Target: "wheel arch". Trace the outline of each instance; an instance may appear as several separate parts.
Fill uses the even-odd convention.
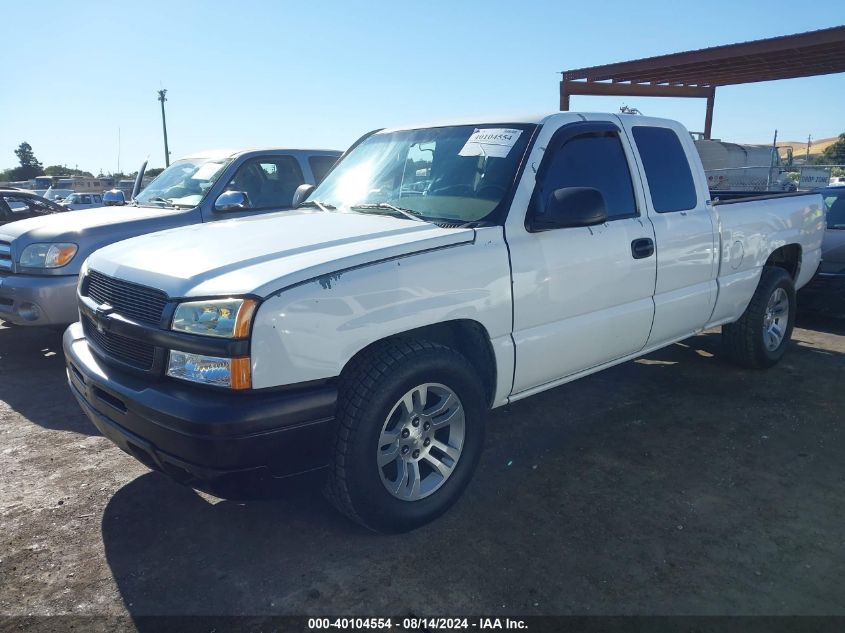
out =
[[[801,245],[796,243],[792,243],[781,246],[770,253],[763,266],[778,267],[787,271],[792,278],[793,282],[797,282],[800,273],[802,260],[803,250]]]
[[[476,371],[482,382],[487,406],[492,406],[495,396],[497,380],[497,370],[496,359],[490,336],[484,325],[472,319],[454,319],[427,325],[390,335],[372,342],[354,354],[344,365],[341,371],[341,377],[359,360],[375,347],[392,340],[413,339],[442,344],[453,349],[465,357]]]

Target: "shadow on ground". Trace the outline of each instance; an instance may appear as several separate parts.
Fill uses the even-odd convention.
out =
[[[832,334],[841,336],[845,336],[845,317],[835,317],[815,312],[799,312],[796,322],[796,327],[814,331]]]
[[[718,359],[719,336],[708,332],[649,356],[497,410],[491,415],[486,448],[477,475],[461,502],[440,520],[408,535],[382,536],[363,531],[333,511],[312,488],[294,488],[277,500],[241,503],[204,497],[155,473],[145,474],[126,485],[111,498],[101,522],[105,553],[126,608],[134,616],[157,614],[343,614],[378,615],[470,613],[501,614],[744,614],[845,613],[845,590],[842,585],[845,496],[841,380],[818,380],[843,371],[842,353],[819,354],[810,340],[794,343],[783,363],[769,371],[744,371]]]
[[[53,329],[9,326],[0,321],[0,400],[33,423],[48,429],[68,431],[90,435],[100,435],[97,430],[82,413],[67,384],[64,356],[62,350],[62,332]]]

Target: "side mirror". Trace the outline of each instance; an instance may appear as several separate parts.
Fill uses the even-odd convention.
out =
[[[299,207],[306,198],[314,191],[316,187],[314,185],[306,183],[298,186],[294,193],[292,203],[292,207],[295,208]]]
[[[542,231],[560,228],[585,227],[601,224],[607,221],[607,209],[603,194],[597,189],[586,187],[566,187],[554,191],[547,200],[543,212],[537,214],[532,218],[530,230],[535,231]]]
[[[122,206],[126,204],[125,194],[122,190],[114,189],[105,192],[102,197],[103,206]]]
[[[244,210],[249,210],[251,206],[248,195],[244,192],[238,191],[225,191],[216,199],[214,206],[214,210],[220,212],[228,212]]]

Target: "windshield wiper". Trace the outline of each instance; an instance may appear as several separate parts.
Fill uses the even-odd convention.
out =
[[[368,204],[351,205],[349,209],[360,209],[365,210],[370,209],[389,210],[416,221],[431,223],[430,221],[423,218],[416,212],[409,209],[398,207],[385,202],[378,203]]]
[[[315,207],[324,212],[327,212],[331,210],[335,210],[337,207],[331,204],[325,203],[319,201],[313,200],[303,202],[298,206],[302,207],[307,206]]]
[[[175,206],[170,200],[164,199],[166,198],[155,196],[157,197],[152,197],[148,199],[148,202],[161,202],[165,203],[165,204],[175,208]]]

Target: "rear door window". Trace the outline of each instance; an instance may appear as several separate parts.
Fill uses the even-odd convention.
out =
[[[315,184],[319,184],[325,177],[333,166],[337,162],[338,158],[333,156],[311,156],[308,160],[315,179]]]
[[[632,131],[642,162],[651,195],[653,207],[659,214],[693,209],[698,204],[694,181],[686,154],[676,133],[670,128],[646,126],[633,126]]]
[[[293,195],[298,187],[305,182],[298,161],[292,156],[273,156],[248,160],[240,167],[227,186],[227,190],[246,192],[252,209],[288,208],[292,206]]]

